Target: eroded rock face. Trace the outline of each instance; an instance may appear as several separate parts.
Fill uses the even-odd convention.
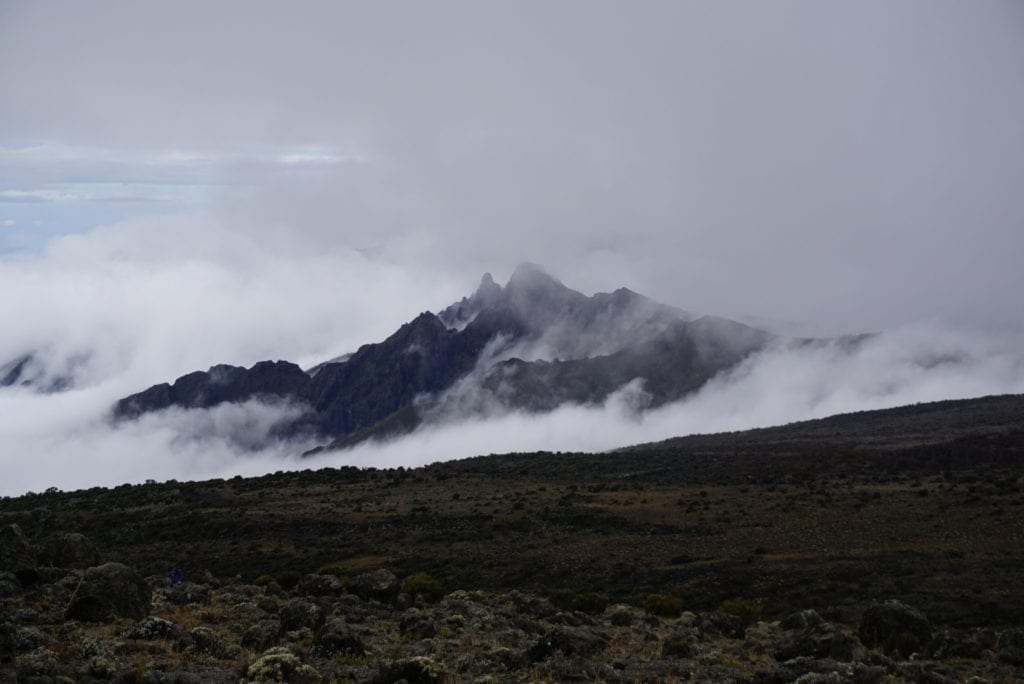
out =
[[[130,618],[141,619],[147,615],[150,607],[151,591],[145,581],[136,571],[120,563],[109,563],[89,568],[85,571],[82,581],[73,594],[67,610],[67,617],[87,622],[106,622],[121,618]]]
[[[895,600],[890,600],[883,603],[875,603],[868,607],[863,614],[858,631],[859,638],[866,646],[882,648],[889,652],[898,651],[905,657],[927,646],[932,640],[931,626],[927,618],[921,611]]]
[[[27,584],[35,581],[38,576],[35,550],[25,537],[17,524],[11,524],[0,528],[0,570],[14,574],[21,583]]]

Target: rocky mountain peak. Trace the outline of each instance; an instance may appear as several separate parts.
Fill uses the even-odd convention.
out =
[[[550,275],[539,265],[529,262],[523,262],[515,268],[506,286],[505,290],[517,289],[533,291],[563,291],[568,289],[565,285]]]

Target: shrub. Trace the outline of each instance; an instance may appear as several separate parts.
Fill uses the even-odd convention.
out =
[[[325,565],[318,570],[319,574],[335,576],[344,586],[350,578],[350,573],[348,569],[338,565]]]
[[[425,573],[419,573],[406,577],[401,583],[401,591],[411,596],[421,595],[429,602],[435,602],[444,596],[444,591],[441,585],[436,579]]]
[[[606,595],[594,592],[574,592],[568,589],[564,589],[556,591],[549,595],[549,600],[553,605],[562,610],[579,611],[595,614],[601,613],[606,609],[609,600]]]
[[[254,580],[254,584],[261,586],[265,586],[275,581],[281,588],[287,590],[294,589],[299,583],[301,576],[297,571],[284,571],[276,573],[260,575]]]
[[[682,612],[683,608],[682,600],[669,594],[652,593],[647,595],[644,604],[645,609],[647,612],[657,616],[674,618],[679,616]]]
[[[761,617],[762,611],[761,605],[755,602],[744,599],[736,598],[724,601],[719,607],[719,611],[728,614],[738,617],[748,626],[754,623]]]

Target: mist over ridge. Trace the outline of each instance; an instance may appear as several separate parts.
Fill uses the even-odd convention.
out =
[[[439,394],[424,413],[426,419],[410,435],[358,443],[346,450],[325,452],[304,458],[299,455],[324,441],[312,434],[288,428],[307,414],[309,407],[285,397],[270,401],[265,395],[193,409],[172,407],[126,421],[110,422],[108,410],[133,374],[113,367],[110,379],[92,380],[89,375],[59,391],[15,385],[0,389],[1,437],[13,468],[7,493],[57,486],[67,488],[164,478],[196,479],[351,464],[363,466],[410,466],[492,452],[546,450],[603,450],[682,435],[768,426],[844,412],[943,399],[1024,392],[1024,354],[1016,336],[965,332],[921,323],[862,337],[807,340],[775,335],[656,303],[626,289],[586,298],[532,265],[502,288],[486,275],[475,293],[434,314],[422,314],[415,320],[432,321],[452,335],[489,310],[473,301],[482,296],[492,305],[510,302],[524,314],[522,290],[540,298],[539,324],[521,323],[527,332],[516,343],[490,344],[485,363]],[[574,320],[595,331],[592,351],[600,351],[608,321],[605,311],[626,311],[624,320],[648,322],[634,331],[641,340],[677,325],[735,328],[757,337],[758,344],[731,365],[680,398],[653,404],[645,380],[624,381],[605,397],[586,402],[568,401],[533,407],[503,401],[486,371],[523,363],[517,352],[531,353],[541,369],[564,363],[565,320]],[[578,351],[590,344],[580,335],[567,348]],[[556,317],[545,305],[556,306],[564,315]],[[353,358],[347,355],[334,363],[343,366]],[[509,293],[504,300],[494,288]]]
[[[749,427],[910,402],[1024,391],[1024,306],[1024,230],[1024,9],[1018,1],[758,4],[651,2],[635,7],[600,0],[498,5],[455,2],[393,8],[311,0],[298,8],[268,3],[102,4],[9,0],[0,7],[0,493],[170,478],[189,479],[335,464],[409,464],[513,449],[606,449],[693,432]],[[379,343],[414,321],[406,348],[414,354],[462,334],[459,362],[387,407],[419,406],[414,436],[301,459],[302,452],[330,442],[322,424],[346,418],[322,369],[340,370],[364,344]],[[244,368],[281,359],[313,374],[321,393],[253,396],[196,410],[175,405],[116,424],[109,408],[127,396],[221,364]],[[708,357],[714,375],[655,373]],[[345,425],[345,435],[382,417],[368,410]],[[318,422],[298,425],[320,399]],[[359,375],[372,390],[371,363]],[[692,346],[662,344],[674,335]]]

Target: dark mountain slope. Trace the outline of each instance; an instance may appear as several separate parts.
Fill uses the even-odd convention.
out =
[[[250,399],[271,396],[290,398],[300,397],[310,379],[297,365],[284,361],[264,361],[256,364],[250,369],[227,365],[217,365],[205,372],[197,371],[178,378],[173,384],[163,383],[121,400],[114,406],[115,415],[120,418],[134,418],[145,413],[175,406],[182,408],[209,408],[225,402],[242,402]]]
[[[658,405],[685,395],[771,341],[771,335],[725,319],[698,318],[625,289],[588,296],[572,290],[531,263],[519,266],[503,289],[487,274],[474,294],[436,314],[425,312],[380,343],[368,344],[340,360],[319,364],[307,374],[288,362],[263,362],[249,369],[223,365],[183,376],[172,384],[157,385],[116,403],[114,417],[125,420],[168,407],[201,408],[262,397],[282,398],[310,408],[290,429],[334,440],[332,446],[349,445],[364,438],[388,436],[413,429],[427,417],[480,410],[480,402],[533,411],[548,411],[566,402],[598,403],[633,380],[641,379],[651,404]]]

